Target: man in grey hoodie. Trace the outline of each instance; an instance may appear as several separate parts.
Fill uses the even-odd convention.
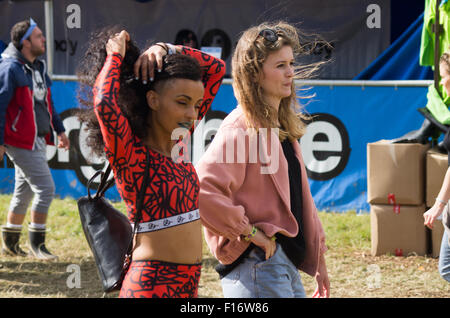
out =
[[[15,170],[15,187],[13,196],[11,200],[6,225],[2,227],[2,251],[14,255],[27,255],[19,246],[19,240],[25,215],[29,205],[32,200],[31,213],[31,222],[28,228],[30,245],[30,254],[41,259],[53,259],[58,258],[49,252],[45,245],[46,222],[49,208],[54,196],[55,188],[52,176],[46,159],[46,144],[55,144],[54,131],[57,135],[58,147],[68,150],[70,145],[63,125],[52,103],[50,87],[51,81],[46,71],[45,62],[37,58],[45,53],[45,38],[42,32],[35,22],[31,19],[16,23],[11,30],[11,42],[2,54],[0,61],[0,159],[6,153],[14,164]]]

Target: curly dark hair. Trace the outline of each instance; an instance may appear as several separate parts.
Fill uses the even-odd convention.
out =
[[[146,92],[150,90],[157,90],[162,85],[172,79],[188,79],[196,81],[202,81],[202,72],[199,63],[193,58],[186,55],[177,54],[165,56],[161,72],[155,72],[154,81],[145,85],[139,80],[135,80],[133,67],[141,52],[135,42],[131,38],[127,45],[126,53],[121,65],[120,81],[120,88],[117,102],[122,112],[127,119],[134,134],[141,139],[145,139],[148,133],[147,119],[151,115],[151,111],[147,104]],[[80,109],[77,113],[80,122],[85,124],[88,133],[86,144],[97,156],[104,156],[104,143],[99,124],[93,108],[93,96],[92,89],[107,57],[106,44],[109,39],[122,30],[119,26],[105,28],[92,34],[85,54],[77,69],[80,86],[78,93],[78,98],[80,105]]]

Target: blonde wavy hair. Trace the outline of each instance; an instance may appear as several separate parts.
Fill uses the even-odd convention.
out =
[[[291,140],[298,139],[305,133],[306,121],[311,118],[301,112],[302,107],[297,99],[307,99],[313,96],[304,96],[298,97],[296,87],[293,80],[290,96],[282,99],[279,107],[278,112],[265,101],[262,88],[259,83],[259,79],[262,72],[263,64],[269,55],[287,45],[292,48],[295,60],[300,54],[306,54],[305,45],[300,44],[300,36],[303,35],[295,26],[283,21],[273,23],[265,22],[244,31],[238,42],[232,57],[232,73],[234,93],[245,114],[248,128],[266,128],[277,127],[280,122],[280,140],[287,138]],[[319,68],[323,61],[306,65],[295,65],[295,71],[294,80],[310,78]],[[266,28],[276,32],[278,39],[274,42],[270,42],[258,34]]]
[[[450,46],[441,56],[439,62],[440,64],[444,64],[448,73],[450,73]]]

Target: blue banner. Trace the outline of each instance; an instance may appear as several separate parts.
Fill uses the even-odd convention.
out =
[[[319,210],[342,212],[350,210],[369,211],[369,206],[367,202],[366,147],[367,143],[383,139],[392,139],[419,128],[424,119],[416,109],[426,104],[427,87],[402,87],[316,86],[303,93],[308,95],[316,94],[305,107],[305,111],[313,116],[313,120],[308,126],[307,132],[300,141],[314,199]],[[64,151],[52,146],[47,147],[47,156],[55,182],[57,195],[62,198],[67,197],[78,198],[87,194],[86,182],[96,169],[101,169],[105,165],[99,160],[91,157],[88,149],[83,146],[83,130],[74,113],[77,107],[76,93],[77,82],[54,81],[52,88],[54,103],[61,116],[72,144],[71,151]],[[195,164],[201,156],[222,120],[237,104],[231,84],[223,84],[213,103],[210,111],[194,133],[192,159]],[[5,193],[12,193],[14,188],[14,171],[12,163],[7,160],[0,171],[0,192]],[[120,200],[117,190],[113,188],[106,193],[109,199]]]
[[[308,131],[301,141],[303,154],[310,177],[311,190],[319,210],[334,211],[370,211],[367,201],[367,160],[366,151],[367,143],[374,142],[383,139],[391,139],[399,137],[412,130],[419,129],[424,119],[416,109],[426,104],[427,87],[315,87],[316,98],[307,106],[307,111],[312,115],[319,113],[318,118],[308,126]],[[318,126],[310,132],[313,124]]]

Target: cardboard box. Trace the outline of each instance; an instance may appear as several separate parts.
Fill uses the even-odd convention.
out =
[[[415,253],[418,255],[425,255],[427,252],[427,241],[426,228],[424,225],[423,213],[425,212],[425,204],[418,206],[397,206],[396,208],[392,205],[371,205],[370,215],[371,223],[371,254],[374,256],[385,254],[391,254],[399,256],[406,256],[411,253]]]
[[[431,231],[431,245],[432,251],[431,249],[431,254],[433,258],[437,258],[439,257],[442,239],[444,232],[444,227],[442,221],[443,220],[436,220],[433,225],[433,227]]]
[[[443,182],[448,166],[448,157],[447,153],[443,154],[435,149],[431,149],[427,151],[426,160],[426,206],[429,207],[433,206],[440,190],[442,186]]]
[[[416,143],[402,144],[394,144],[389,141],[382,140],[377,142],[367,144],[367,199],[370,204],[379,204],[422,205],[425,201],[425,166],[426,152],[430,146]]]

